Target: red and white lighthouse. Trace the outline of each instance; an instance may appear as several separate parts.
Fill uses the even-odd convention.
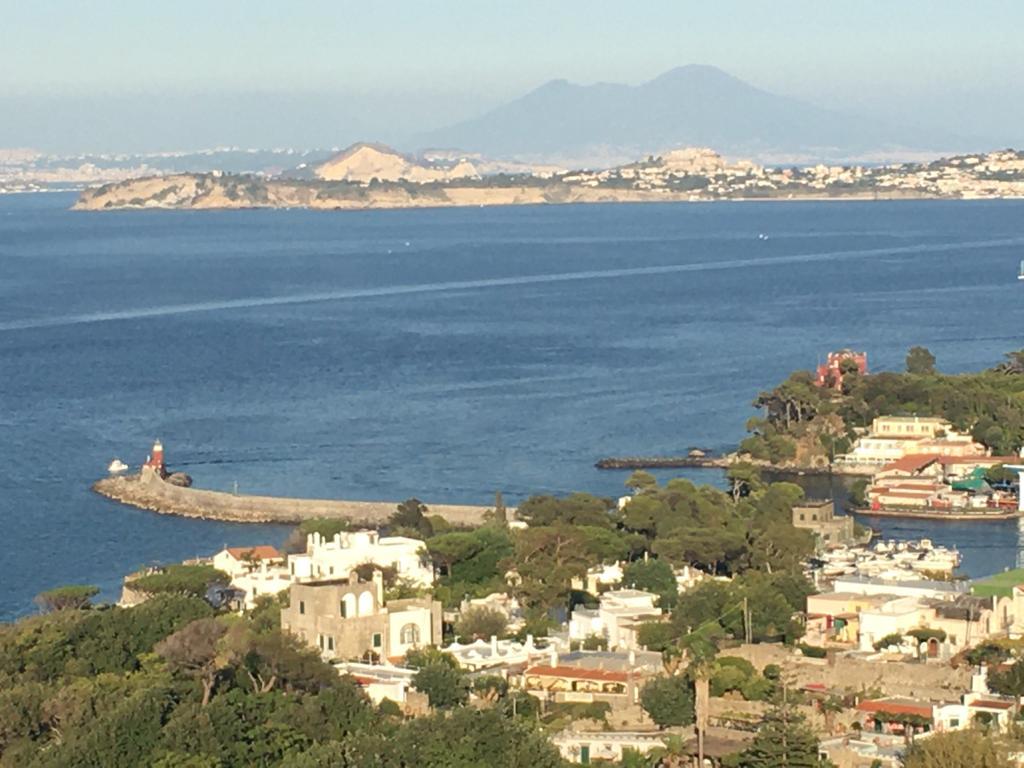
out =
[[[161,476],[165,476],[165,470],[164,451],[163,446],[160,440],[156,440],[153,445],[151,453],[146,462],[145,466],[152,468]]]

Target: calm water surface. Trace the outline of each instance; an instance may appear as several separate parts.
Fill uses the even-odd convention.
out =
[[[170,518],[119,506],[90,494],[88,487],[115,455],[135,464],[159,436],[174,466],[190,472],[201,487],[292,495],[486,502],[500,488],[512,502],[532,492],[621,492],[624,473],[599,473],[592,464],[601,455],[678,453],[693,445],[724,449],[741,438],[752,398],[796,368],[812,366],[827,350],[849,345],[868,350],[872,369],[899,368],[909,345],[926,344],[948,372],[988,367],[1021,345],[1022,297],[1015,270],[1024,252],[1023,203],[1009,201],[615,205],[330,213],[295,211],[71,213],[66,194],[0,197],[0,620],[29,610],[35,592],[66,582],[96,583],[113,598],[122,574],[138,566],[210,553],[225,543],[280,542],[288,532],[281,526],[242,526]],[[882,521],[885,532],[959,545],[970,575],[1013,566],[1020,539],[1015,521],[975,525]],[[720,483],[716,474],[690,475]]]

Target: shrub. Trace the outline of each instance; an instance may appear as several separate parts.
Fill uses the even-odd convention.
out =
[[[804,656],[811,658],[827,658],[827,649],[821,647],[813,646],[801,643],[798,647]]]

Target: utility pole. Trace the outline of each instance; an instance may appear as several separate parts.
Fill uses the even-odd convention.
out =
[[[744,641],[747,645],[752,643],[752,635],[751,618],[748,601],[748,597],[743,597],[743,612],[744,634]]]

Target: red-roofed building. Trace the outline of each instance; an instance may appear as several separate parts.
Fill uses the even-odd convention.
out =
[[[634,704],[639,700],[639,689],[650,676],[649,672],[636,669],[628,670],[613,670],[557,663],[557,658],[553,664],[529,666],[520,677],[520,687],[535,697],[558,702],[582,702],[605,701],[615,706]]]
[[[843,369],[848,368],[847,361],[853,364],[860,375],[866,375],[868,371],[867,355],[863,352],[857,352],[847,349],[829,353],[825,362],[817,367],[816,376],[816,384],[820,387],[833,389],[838,391],[842,389]]]
[[[233,578],[247,574],[259,569],[262,563],[273,564],[280,564],[284,562],[284,556],[275,547],[268,545],[257,545],[250,547],[227,547],[213,557],[213,565]]]

